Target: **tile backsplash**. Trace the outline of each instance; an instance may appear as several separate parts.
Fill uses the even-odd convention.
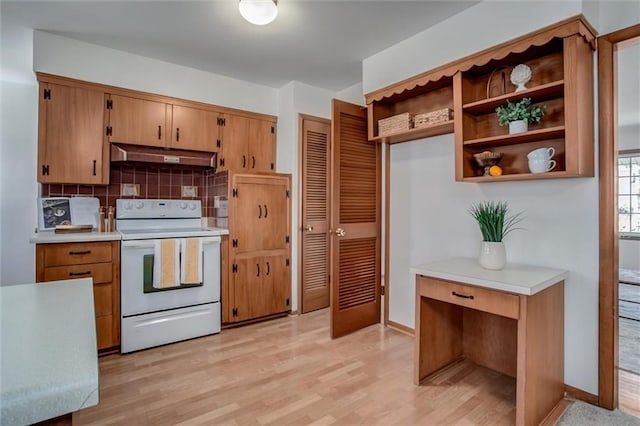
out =
[[[117,198],[170,199],[200,200],[202,204],[202,215],[205,217],[214,215],[214,195],[220,195],[222,184],[220,176],[217,180],[212,170],[191,169],[175,167],[157,167],[142,165],[112,165],[110,172],[110,185],[47,184],[42,184],[42,197],[50,197],[63,196],[67,197],[80,196],[92,196],[98,198],[101,206],[115,206]],[[138,190],[138,196],[125,196],[121,194],[122,184],[134,184]],[[182,186],[196,187],[196,197],[182,197]],[[226,196],[226,179],[224,179],[225,194]]]

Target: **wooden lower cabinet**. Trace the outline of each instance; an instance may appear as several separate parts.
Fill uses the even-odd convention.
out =
[[[290,175],[272,173],[268,174],[238,174],[230,173],[228,178],[229,186],[229,235],[227,240],[222,242],[223,259],[222,296],[222,323],[236,323],[289,312],[291,308],[290,224],[291,220]]]
[[[36,244],[36,282],[42,282],[89,277],[93,278],[94,306],[96,319],[97,349],[102,352],[106,352],[120,345],[120,248],[118,241]]]

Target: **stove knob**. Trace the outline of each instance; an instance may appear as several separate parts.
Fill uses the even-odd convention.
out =
[[[190,202],[189,207],[191,210],[195,210],[196,208],[196,203],[191,203]]]
[[[133,203],[131,202],[126,202],[124,205],[124,209],[127,210],[131,210],[133,207]]]
[[[185,210],[187,207],[187,203],[185,202],[181,202],[180,205],[180,209]]]
[[[144,203],[141,201],[137,201],[135,205],[136,209],[142,209],[144,207]]]

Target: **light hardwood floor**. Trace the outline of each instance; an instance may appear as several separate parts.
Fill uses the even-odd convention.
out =
[[[623,370],[619,370],[619,406],[620,410],[636,417],[640,417],[640,376],[636,374]]]
[[[327,309],[300,316],[284,318],[223,331],[219,334],[126,355],[112,355],[100,359],[100,405],[77,413],[75,420],[79,424],[171,425],[176,424],[232,424],[243,425],[276,424],[280,425],[377,424],[475,424],[506,425],[515,423],[515,380],[487,369],[462,361],[432,376],[419,387],[413,385],[413,337],[395,330],[375,325],[335,340],[329,337],[329,318]]]

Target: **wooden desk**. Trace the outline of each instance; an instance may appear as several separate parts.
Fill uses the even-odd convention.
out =
[[[481,268],[475,259],[458,258],[414,267],[410,270],[416,275],[415,367],[414,380],[417,386],[422,379],[458,359],[466,358],[475,363],[516,378],[516,425],[538,425],[564,396],[564,280],[568,275],[566,271],[522,265],[508,264],[503,271],[491,271]]]

